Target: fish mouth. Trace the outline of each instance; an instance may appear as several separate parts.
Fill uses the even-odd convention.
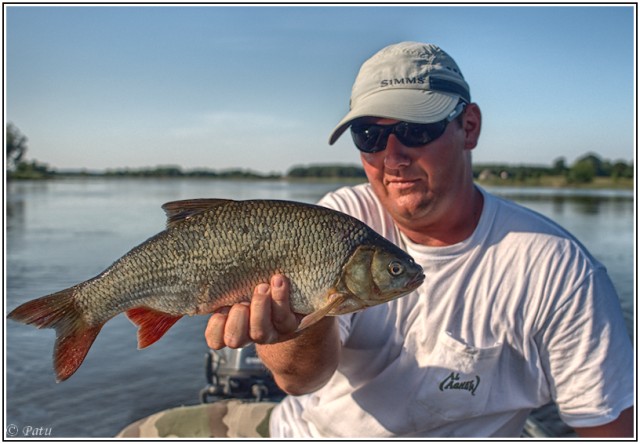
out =
[[[425,278],[425,274],[421,272],[413,277],[407,284],[408,287],[414,289],[419,287],[424,282]]]

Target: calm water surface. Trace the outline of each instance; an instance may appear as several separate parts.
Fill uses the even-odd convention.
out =
[[[44,182],[21,182],[8,185],[6,204],[6,285],[5,312],[30,299],[66,288],[96,275],[133,247],[164,228],[165,220],[161,205],[170,200],[207,197],[239,199],[280,199],[314,202],[327,192],[339,187],[340,183],[302,183],[178,179],[162,180],[131,179],[75,179]],[[137,351],[135,328],[124,316],[117,316],[105,325],[80,369],[67,381],[56,385],[52,369],[53,330],[39,330],[13,322],[5,322],[6,390],[5,426],[14,425],[18,437],[39,430],[51,437],[111,437],[132,421],[165,408],[198,403],[198,392],[204,385],[204,356],[207,349],[203,335],[207,317],[201,316],[181,319],[159,342],[144,350]],[[606,265],[619,293],[629,331],[634,328],[634,201],[632,192],[607,191],[589,192],[496,188],[491,191],[517,201],[557,221],[581,240],[598,259]]]

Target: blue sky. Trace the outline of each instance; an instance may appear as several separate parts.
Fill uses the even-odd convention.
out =
[[[471,87],[472,98],[483,111],[483,131],[473,159],[477,163],[502,161],[513,164],[550,164],[560,156],[570,163],[587,152],[596,152],[605,159],[631,161],[635,156],[635,42],[633,6],[398,6],[90,6],[45,6],[5,5],[5,122],[13,122],[28,138],[27,157],[60,169],[83,168],[96,169],[166,165],[219,170],[238,167],[264,172],[285,172],[293,165],[317,163],[359,163],[359,157],[347,133],[333,146],[327,145],[330,132],[348,109],[351,86],[361,63],[383,46],[405,40],[436,43],[455,58]]]

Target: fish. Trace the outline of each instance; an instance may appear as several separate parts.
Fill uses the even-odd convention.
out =
[[[142,349],[156,342],[182,317],[207,314],[236,303],[248,302],[255,287],[277,273],[286,276],[290,283],[290,304],[293,312],[303,315],[297,331],[301,331],[323,318],[354,312],[406,295],[420,286],[425,278],[422,267],[408,254],[356,218],[322,206],[283,200],[192,199],[165,203],[162,207],[167,215],[167,228],[132,249],[97,276],[69,288],[24,303],[9,313],[7,318],[40,328],[53,328],[57,332],[52,360],[57,382],[66,380],[78,370],[104,323],[122,312],[137,326],[138,349]]]

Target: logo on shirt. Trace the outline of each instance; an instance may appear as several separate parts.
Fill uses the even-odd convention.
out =
[[[439,386],[440,391],[451,390],[465,390],[470,392],[472,396],[475,396],[475,393],[480,383],[480,378],[477,374],[474,379],[463,381],[460,380],[460,374],[456,372],[451,372],[447,377],[443,379]]]

